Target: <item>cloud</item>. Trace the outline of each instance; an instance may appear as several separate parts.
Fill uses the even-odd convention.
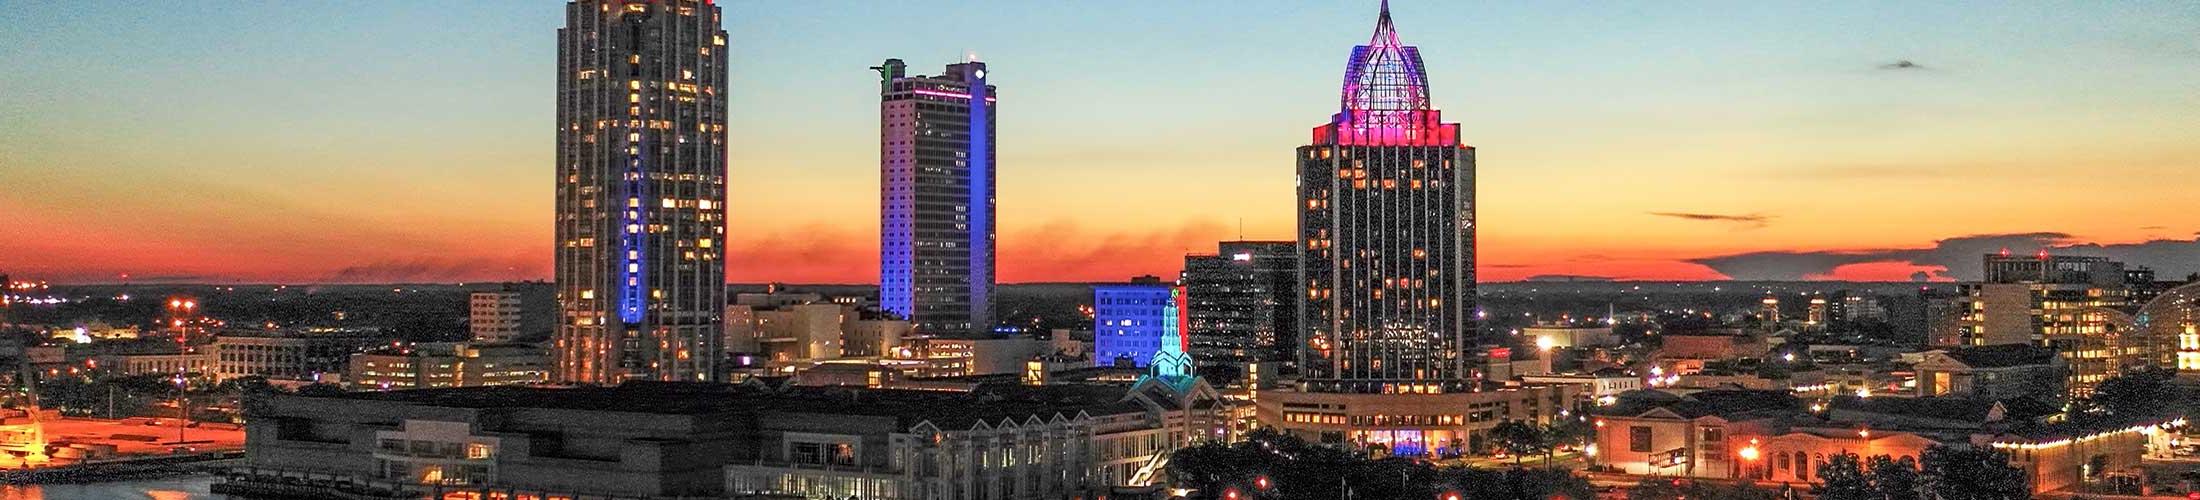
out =
[[[1606,276],[1582,275],[1556,274],[1542,274],[1527,277],[1521,281],[1536,282],[1606,282],[1615,281],[1615,278]]]
[[[1117,230],[1095,230],[1067,220],[1057,220],[1029,228],[1004,230],[1000,238],[998,280],[1004,283],[1050,281],[1119,281],[1140,275],[1173,276],[1181,269],[1184,255],[1192,253],[1214,253],[1216,242],[1232,238],[1235,233],[1230,226],[1215,220],[1191,220],[1176,225]]]
[[[781,231],[729,234],[726,255],[728,282],[753,283],[773,281],[819,284],[830,283],[875,283],[878,279],[878,251],[877,236],[851,228],[813,222]]]
[[[1911,278],[1978,280],[1983,278],[1981,256],[2007,249],[2012,253],[2027,254],[2043,250],[2059,254],[2099,256],[2123,262],[2128,265],[2149,267],[2168,277],[2200,271],[2200,234],[2192,241],[2158,240],[2130,243],[2099,243],[2076,241],[2072,235],[2056,232],[2026,233],[1973,235],[1941,239],[1929,247],[1853,250],[1794,251],[1755,252],[1688,259],[1691,263],[1704,265],[1729,278],[1743,280],[1796,280],[1831,277],[1838,267],[1860,264],[1905,264],[1925,269],[1911,274]]]
[[[996,246],[996,281],[1000,283],[1122,281],[1139,275],[1176,276],[1187,253],[1213,253],[1217,242],[1233,237],[1235,229],[1216,220],[1198,220],[1175,225],[1130,229],[1096,228],[1063,219],[1034,226],[1013,226],[1000,229]],[[878,246],[876,236],[856,228],[840,227],[821,222],[765,233],[732,235],[727,257],[729,281],[739,283],[775,281],[793,283],[876,283],[878,279]]]
[[[1904,59],[1880,65],[1879,68],[1885,70],[1918,70],[1927,69],[1925,66],[1917,64],[1907,59]]]
[[[1767,226],[1772,217],[1760,214],[1744,214],[1736,215],[1680,212],[1648,212],[1649,215],[1695,221],[1730,223],[1742,228],[1756,229]]]
[[[515,262],[498,262],[487,259],[440,260],[430,259],[416,259],[396,261],[379,261],[343,267],[314,282],[319,283],[437,283],[508,280],[525,274],[522,269],[528,267]]]
[[[118,274],[117,279],[135,284],[180,283],[200,283],[216,281],[219,277],[197,274],[173,274],[146,276],[141,276],[122,274]]]

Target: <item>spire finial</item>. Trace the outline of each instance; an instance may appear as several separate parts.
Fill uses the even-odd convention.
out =
[[[1371,46],[1393,45],[1398,45],[1392,18],[1389,7],[1389,0],[1381,0],[1378,21],[1375,31],[1370,43]]]

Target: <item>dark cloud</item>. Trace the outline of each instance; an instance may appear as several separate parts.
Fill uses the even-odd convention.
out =
[[[1941,278],[1961,280],[1982,279],[1981,256],[2006,249],[2013,253],[2028,254],[2044,249],[2057,254],[2101,256],[2136,266],[2147,266],[2164,275],[2181,275],[2200,270],[2200,234],[2193,241],[2157,240],[2135,243],[2103,244],[2074,241],[2070,234],[2054,232],[2026,233],[1959,236],[1936,241],[1932,247],[1860,250],[1759,252],[1688,259],[1693,263],[1704,265],[1729,278],[1741,280],[1798,280],[1827,275],[1840,266],[1853,264],[1895,262],[1933,269],[1930,274],[1918,273],[1911,278]]]
[[[129,275],[121,280],[133,283],[145,284],[158,283],[199,283],[216,281],[220,278],[208,275],[190,274],[173,274],[169,275],[138,276]]]
[[[1769,224],[1770,216],[1759,214],[1743,214],[1737,215],[1679,212],[1648,212],[1649,215],[1695,221],[1699,221],[1729,223],[1748,228],[1762,228]]]
[[[1915,63],[1906,59],[1904,59],[1880,65],[1878,68],[1888,70],[1917,70],[1926,69],[1926,67]]]
[[[1554,274],[1545,274],[1527,277],[1522,281],[1531,282],[1606,282],[1615,281],[1615,278],[1606,276],[1582,275]]]
[[[344,267],[321,279],[315,283],[442,283],[498,280],[516,272],[516,266],[511,263],[499,263],[484,259],[473,260],[440,261],[423,259],[406,261],[380,261]]]

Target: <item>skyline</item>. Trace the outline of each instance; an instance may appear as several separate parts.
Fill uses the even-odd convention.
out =
[[[1558,274],[1658,280],[1808,276],[1899,281],[1931,265],[1967,266],[2000,246],[2028,253],[2042,243],[2151,244],[2103,251],[2174,275],[2194,271],[2200,213],[2179,213],[2200,149],[2176,132],[2200,106],[2188,83],[2200,75],[2200,9],[2041,3],[1992,11],[1885,3],[1795,9],[1737,4],[1715,20],[1633,6],[1541,13],[1514,7],[1402,2],[1392,7],[1429,59],[1436,103],[1482,153],[1480,275],[1491,282]],[[550,131],[554,59],[545,48],[561,12],[544,4],[180,6],[182,13],[136,10],[117,4],[0,6],[0,22],[30,28],[0,34],[0,54],[26,67],[0,79],[19,98],[0,101],[0,185],[48,187],[34,194],[0,197],[0,216],[33,237],[0,239],[0,272],[64,282],[134,281],[277,282],[477,281],[550,277]],[[1186,253],[1207,253],[1222,239],[1291,237],[1291,148],[1303,141],[1307,118],[1333,113],[1338,47],[1362,43],[1374,2],[1176,6],[1139,13],[1072,11],[1073,3],[1002,3],[968,16],[941,16],[914,5],[726,3],[730,75],[729,281],[876,282],[875,75],[863,69],[885,56],[947,61],[967,48],[993,66],[1010,95],[1001,112],[1001,282],[1121,281],[1140,274],[1172,275]],[[892,18],[923,16],[967,37],[917,41],[865,32],[863,6]],[[1246,34],[1214,27],[1248,17],[1280,28]],[[293,21],[336,18],[315,32]]]

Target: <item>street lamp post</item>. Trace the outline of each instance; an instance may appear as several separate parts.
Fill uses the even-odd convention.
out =
[[[182,447],[185,440],[185,432],[189,421],[188,406],[188,400],[186,392],[186,380],[182,374],[178,373],[174,379],[177,389],[177,405],[179,410],[177,447]]]
[[[1742,472],[1748,483],[1753,486],[1757,479],[1756,468],[1757,462],[1761,457],[1761,451],[1758,447],[1759,441],[1755,438],[1751,438],[1748,445],[1737,450],[1737,455],[1744,461]]]

